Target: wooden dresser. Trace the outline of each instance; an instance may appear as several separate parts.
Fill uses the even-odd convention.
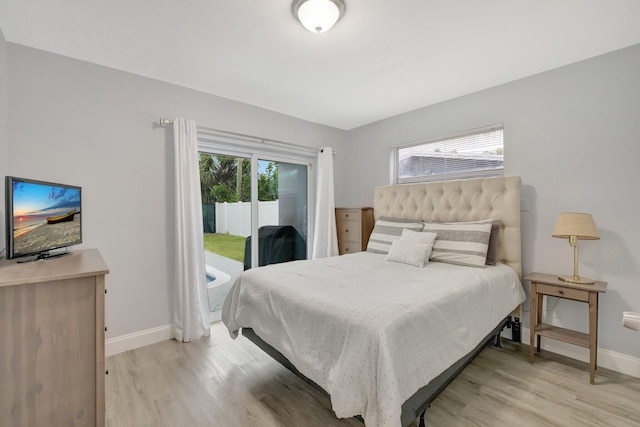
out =
[[[350,253],[358,252],[366,250],[370,235],[374,226],[373,208],[366,207],[364,208],[336,208],[336,223],[339,252],[340,255]]]
[[[72,426],[103,427],[105,422],[104,367],[105,332],[104,317],[105,277],[109,271],[98,250],[77,250],[62,257],[20,264],[13,260],[0,259],[0,371],[0,426]]]

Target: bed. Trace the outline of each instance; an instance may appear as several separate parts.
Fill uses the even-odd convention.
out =
[[[444,387],[509,323],[512,315],[519,316],[519,308],[525,297],[521,284],[520,213],[520,177],[497,177],[490,178],[379,187],[375,189],[374,206],[375,228],[366,252],[316,260],[277,264],[246,271],[237,279],[223,306],[222,319],[233,338],[240,332],[305,380],[329,395],[333,409],[338,417],[360,416],[368,427],[404,427],[420,415]],[[491,229],[497,242],[496,265],[465,266],[444,249],[439,263],[436,247],[446,240],[438,229],[458,231],[460,227],[482,228],[483,233]],[[439,233],[433,248],[432,259],[423,267],[388,260],[399,242],[381,240],[389,221],[403,229],[423,225],[407,233],[423,233],[425,228]]]

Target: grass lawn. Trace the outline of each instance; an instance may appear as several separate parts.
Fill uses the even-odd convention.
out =
[[[228,234],[210,233],[204,233],[204,244],[205,250],[240,262],[244,262],[245,237],[237,236]]]

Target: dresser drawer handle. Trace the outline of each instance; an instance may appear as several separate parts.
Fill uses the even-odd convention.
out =
[[[560,295],[564,295],[564,291],[562,290],[558,290],[558,292]]]
[[[348,233],[349,231],[349,229],[345,229],[345,232]]]
[[[348,218],[349,216],[349,214],[345,214],[345,217]]]

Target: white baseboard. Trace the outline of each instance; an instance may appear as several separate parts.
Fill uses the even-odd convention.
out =
[[[105,353],[106,357],[148,345],[174,338],[172,325],[166,325],[129,334],[107,339],[105,343]]]
[[[174,338],[172,325],[167,325],[112,338],[106,340],[105,353],[107,357],[112,355]],[[640,379],[640,359],[627,355],[604,349],[598,348],[598,366],[635,377]],[[584,362],[589,363],[589,353],[587,349],[552,339],[542,339],[541,344],[542,349]],[[529,328],[521,328],[521,339],[526,345],[530,332]],[[510,329],[505,329],[502,335],[506,338],[510,338]]]
[[[600,348],[598,348],[597,363],[598,366],[638,378],[640,378],[640,359],[631,356]],[[545,350],[584,362],[589,363],[589,350],[584,348],[552,339],[541,339],[541,348]],[[521,338],[523,342],[527,344],[529,340],[530,332],[529,328],[522,328]]]

